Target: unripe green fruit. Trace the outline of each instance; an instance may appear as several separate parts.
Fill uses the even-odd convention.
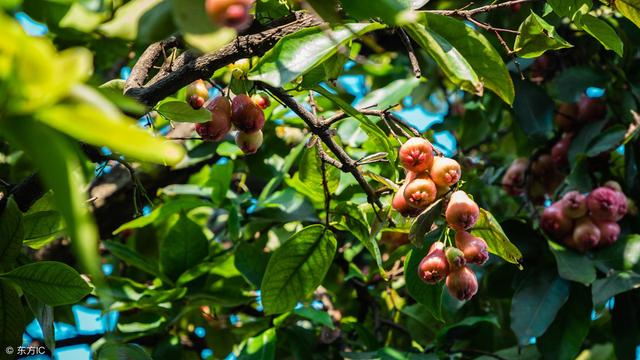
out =
[[[446,286],[451,296],[461,301],[469,300],[478,292],[478,282],[475,274],[468,266],[463,266],[463,267],[455,271],[450,272],[446,279]]]
[[[261,130],[259,130],[251,133],[247,133],[240,131],[236,134],[235,141],[238,147],[246,154],[254,154],[259,149],[263,142],[263,134]]]
[[[434,158],[433,151],[433,147],[429,141],[420,137],[409,138],[400,148],[399,153],[399,158],[402,165],[406,170],[418,173],[423,172],[431,168]]]
[[[469,263],[474,263],[479,265],[483,265],[487,261],[489,257],[487,244],[483,239],[476,237],[465,231],[459,231],[456,233],[455,242],[456,246],[464,253],[465,260]]]
[[[231,67],[232,72],[232,76],[236,79],[240,79],[244,77],[249,71],[251,67],[251,63],[250,59],[246,58],[245,58],[238,60],[229,66]]]
[[[249,12],[253,0],[206,0],[205,5],[205,10],[210,19],[216,24],[222,26],[232,27],[238,30],[244,30],[251,24],[252,18]]]
[[[209,99],[208,89],[205,82],[201,79],[198,79],[187,86],[186,91],[186,97],[188,98],[194,95],[202,98],[205,100]]]
[[[248,95],[244,94],[239,94],[232,100],[232,111],[231,120],[233,124],[238,130],[249,133],[255,132],[263,128],[265,120],[263,111],[254,103]]]
[[[464,253],[460,249],[453,247],[447,247],[445,250],[445,254],[448,262],[450,271],[455,271],[459,269],[466,264]]]
[[[446,223],[454,230],[459,231],[469,229],[474,226],[478,219],[479,215],[479,206],[463,191],[459,190],[454,192],[451,196],[449,203],[445,212]]]
[[[459,163],[453,159],[445,157],[438,156],[434,157],[433,164],[430,170],[430,176],[434,182],[438,186],[450,186],[456,184],[460,179],[461,175],[461,171]]]
[[[408,183],[404,191],[404,197],[409,205],[415,208],[423,209],[435,201],[437,190],[435,184],[427,174],[421,174]]]

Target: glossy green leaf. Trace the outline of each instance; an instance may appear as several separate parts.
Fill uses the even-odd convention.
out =
[[[529,81],[515,80],[516,94],[513,106],[517,123],[526,135],[538,138],[546,138],[549,133],[553,130],[553,118],[555,105],[552,100],[542,88],[533,84]]]
[[[53,261],[41,261],[39,262],[23,265],[9,272],[0,275],[0,278],[8,280],[19,286],[26,293],[36,298],[46,304],[53,306],[73,304],[78,302],[91,292],[91,288],[76,270],[65,264]]]
[[[152,359],[141,346],[134,344],[125,344],[112,342],[108,342],[99,348],[96,354],[96,358],[99,360],[150,360]]]
[[[22,305],[19,297],[12,285],[0,279],[0,341],[2,344],[2,353],[8,345],[16,348],[22,344],[22,337],[23,329],[26,324],[26,319]]]
[[[532,12],[519,27],[519,34],[516,38],[514,47],[514,51],[521,57],[526,58],[534,58],[539,56],[549,50],[555,50],[572,47],[572,45],[565,40],[556,32],[555,28],[539,16]]]
[[[346,11],[351,15],[357,18],[364,20],[371,18],[379,18],[386,23],[391,25],[399,23],[403,23],[407,21],[405,11],[408,10],[407,4],[401,0],[383,0],[371,1],[349,0],[341,0],[341,3]]]
[[[601,306],[610,298],[618,294],[634,289],[640,288],[640,274],[630,271],[621,271],[617,272],[613,272],[606,277],[595,281],[592,286],[592,298],[595,306]]]
[[[62,104],[54,106],[40,112],[36,115],[37,119],[56,129],[80,140],[98,146],[106,146],[118,153],[141,160],[173,165],[179,162],[184,156],[184,149],[180,146],[153,136],[141,128],[132,120],[128,119],[96,92],[86,87],[81,89],[82,97],[98,97],[97,101],[93,103],[85,101],[73,104]]]
[[[439,199],[418,215],[411,224],[409,235],[409,239],[416,247],[422,247],[425,236],[430,230],[435,220],[441,215],[444,203],[442,199]]]
[[[473,316],[467,317],[457,323],[446,326],[438,331],[437,338],[439,342],[443,342],[446,338],[449,332],[456,329],[466,327],[472,327],[478,324],[489,324],[493,325],[498,328],[500,327],[500,324],[495,316],[491,315],[484,316]]]
[[[419,79],[413,77],[406,79],[399,79],[391,82],[385,86],[367,93],[355,106],[358,108],[366,108],[374,106],[380,109],[384,109],[397,104],[401,103],[404,98],[411,95],[412,92],[421,84]]]
[[[16,259],[20,253],[24,236],[23,216],[13,198],[10,198],[7,202],[4,210],[0,214],[0,269],[4,269],[8,270],[12,264],[14,264]]]
[[[596,273],[594,265],[591,259],[583,254],[581,254],[549,240],[549,247],[555,258],[559,274],[564,279],[578,282],[588,286],[590,284],[596,279]]]
[[[283,17],[289,14],[291,10],[287,1],[273,0],[256,0],[256,17],[261,23],[265,24],[276,19]]]
[[[200,226],[188,218],[185,214],[181,214],[179,219],[169,230],[167,234],[161,241],[159,251],[160,268],[163,273],[173,280],[177,279],[182,273],[201,262],[208,254],[209,248],[208,242]]]
[[[590,145],[599,135],[603,134],[603,129],[607,122],[605,119],[594,123],[585,124],[577,133],[571,142],[568,154],[569,163],[574,164],[580,154],[585,154],[589,149]]]
[[[588,14],[586,14],[580,17],[579,24],[582,29],[600,42],[607,50],[611,50],[621,57],[623,56],[623,43],[622,41],[614,29],[605,21]]]
[[[297,302],[306,296],[320,285],[326,274],[333,259],[337,245],[334,235],[322,225],[311,225],[298,232],[291,237],[274,252],[269,261],[261,286],[263,304],[266,313],[270,314],[286,312],[294,307]]]
[[[234,167],[234,161],[227,161],[227,162],[215,164],[211,168],[209,179],[207,180],[206,185],[212,189],[211,196],[212,201],[215,206],[221,206],[226,198],[229,189],[231,185]]]
[[[304,29],[280,39],[276,45],[264,55],[249,73],[249,80],[262,81],[276,87],[281,86],[306,73],[317,65],[330,58],[337,51],[338,47],[354,38],[374,30],[384,28],[384,25],[376,23],[356,23],[336,27],[329,32],[319,27],[315,27]]]
[[[621,145],[625,137],[627,130],[624,126],[615,125],[608,128],[596,137],[589,145],[586,152],[586,156],[592,157],[597,156],[604,152],[614,149]]]
[[[477,74],[466,58],[450,43],[443,37],[424,25],[417,23],[404,26],[411,37],[433,58],[440,68],[453,83],[472,94],[483,95],[484,87]]]
[[[471,230],[472,234],[481,238],[487,243],[489,252],[499,256],[505,260],[516,265],[521,268],[522,259],[522,255],[519,249],[509,241],[502,228],[492,214],[484,209],[480,209],[480,216],[476,224]]]
[[[551,324],[555,318],[557,313],[567,300],[569,296],[570,288],[569,282],[558,277],[553,272],[534,269],[528,275],[516,290],[512,300],[510,316],[511,318],[511,328],[516,335],[520,344],[528,344],[531,338],[539,336],[543,334]]]
[[[114,241],[105,240],[102,243],[110,253],[124,262],[128,265],[135,267],[148,273],[153,275],[162,277],[162,274],[160,273],[159,266],[156,260],[147,258],[125,245]]]
[[[575,359],[581,348],[584,340],[588,333],[591,323],[592,306],[588,287],[573,285],[569,298],[545,333],[538,339],[537,344],[542,354],[549,358],[561,360],[571,360]]]
[[[616,9],[623,15],[630,20],[637,26],[640,28],[640,0],[614,0],[613,3]]]
[[[204,53],[209,52],[213,52],[233,40],[236,34],[234,29],[226,27],[218,27],[213,23],[204,10],[204,3],[200,0],[171,0],[173,13],[173,18],[177,27],[184,36],[186,42]]]
[[[630,235],[619,238],[617,242],[610,246],[602,249],[595,253],[595,261],[609,268],[620,270],[634,270],[640,273],[640,235],[636,234],[630,234]]]
[[[450,17],[433,14],[426,14],[426,18],[429,28],[447,40],[451,45],[455,47],[468,62],[476,73],[479,79],[484,85],[484,87],[493,91],[504,101],[508,104],[512,104],[514,99],[515,93],[513,82],[501,55],[487,39],[484,35],[459,20]]]
[[[190,105],[183,101],[175,100],[172,100],[163,102],[156,107],[157,112],[168,120],[176,122],[182,122],[201,123],[211,121],[211,112],[204,108],[202,108],[195,110]]]
[[[26,295],[27,302],[41,329],[46,344],[48,349],[53,352],[55,350],[54,319],[53,306],[48,305],[34,297]]]
[[[148,214],[144,216],[139,217],[124,224],[114,231],[114,235],[128,229],[132,229],[141,228],[148,225],[165,220],[172,215],[185,211],[188,211],[200,207],[210,207],[214,206],[211,202],[200,199],[187,197],[171,200],[157,207]]]
[[[556,75],[551,81],[549,90],[549,94],[555,99],[561,102],[570,103],[576,102],[588,87],[594,86],[604,88],[610,79],[605,73],[589,67],[583,66],[578,66],[565,69]]]
[[[238,358],[241,360],[271,360],[275,359],[276,353],[276,332],[274,327],[266,330],[262,333],[254,337],[248,338]]]
[[[114,37],[129,40],[135,40],[138,33],[138,26],[140,18],[148,11],[164,0],[132,0],[119,7],[116,11],[112,19],[99,27],[100,32],[110,37]]]
[[[292,312],[297,315],[310,320],[314,323],[327,327],[334,330],[335,327],[332,320],[330,315],[326,312],[307,307],[296,309]]]
[[[52,210],[29,213],[24,215],[24,230],[25,228],[24,244],[35,249],[41,248],[61,235],[64,230],[64,225],[61,214],[58,211]]]
[[[568,17],[573,19],[576,14],[585,14],[591,9],[592,5],[592,0],[548,0],[547,2],[553,9],[555,13],[562,17]]]

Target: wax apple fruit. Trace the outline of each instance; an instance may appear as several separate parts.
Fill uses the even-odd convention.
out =
[[[590,122],[597,121],[605,117],[607,108],[605,101],[601,98],[592,98],[585,95],[582,95],[578,103],[578,113],[577,117],[580,122]]]
[[[198,134],[206,141],[221,141],[231,128],[231,105],[227,97],[220,96],[211,101],[206,108],[211,112],[211,121],[196,124],[195,129]]]
[[[449,266],[444,251],[442,250],[442,246],[432,246],[427,256],[424,257],[419,264],[418,269],[418,275],[421,280],[429,284],[435,284],[445,278],[449,272]]]
[[[449,266],[449,271],[454,271],[462,267],[462,266],[466,265],[466,261],[464,253],[459,249],[455,247],[449,247],[445,248],[445,253]]]
[[[206,85],[202,79],[198,79],[187,86],[186,90],[186,94],[187,102],[195,109],[201,108],[209,97],[208,92]]]
[[[558,238],[561,238],[570,232],[573,227],[573,222],[570,218],[566,216],[560,203],[556,202],[543,211],[540,221],[540,226],[545,232]]]
[[[406,185],[404,192],[404,197],[407,203],[414,208],[423,209],[435,201],[437,189],[436,186],[432,179],[427,174],[420,174],[414,179]]]
[[[565,194],[562,198],[561,203],[561,207],[563,211],[564,215],[572,219],[576,219],[585,216],[587,212],[586,196],[582,194],[577,191],[570,191]]]
[[[433,164],[430,170],[430,176],[434,182],[438,186],[450,186],[456,184],[459,180],[461,176],[461,171],[459,163],[453,159],[445,157],[438,156],[434,157]]]
[[[592,222],[590,218],[585,217],[578,220],[574,229],[572,239],[574,247],[575,248],[580,251],[585,251],[593,248],[598,245],[601,236],[601,232],[599,228]]]
[[[468,266],[464,266],[457,270],[449,273],[446,279],[446,286],[450,294],[457,299],[461,301],[468,300],[476,294],[478,290],[478,282],[475,274]]]
[[[235,96],[232,102],[232,112],[231,121],[236,128],[242,132],[251,133],[262,129],[264,125],[265,120],[263,111],[254,103],[248,95],[240,94]]]
[[[457,231],[465,230],[471,228],[477,222],[479,215],[479,207],[464,191],[458,190],[452,194],[448,205],[445,214],[446,221],[451,228]]]
[[[600,231],[600,240],[597,247],[602,247],[611,245],[616,242],[620,234],[621,229],[617,222],[603,222],[601,223],[597,223],[596,225]]]
[[[571,103],[563,103],[558,106],[555,114],[554,121],[562,130],[567,131],[571,130],[575,127],[578,122],[577,118],[578,116],[578,105]]]
[[[249,11],[253,0],[206,0],[205,7],[206,12],[210,19],[216,24],[223,26],[232,27],[238,30],[242,30],[248,27],[251,23],[252,19]]]
[[[259,107],[264,110],[265,109],[270,105],[270,102],[269,97],[263,94],[256,94],[251,97],[251,98],[254,103]]]
[[[395,194],[392,200],[392,207],[397,211],[403,216],[411,216],[416,215],[419,210],[409,205],[406,200],[404,196],[404,192],[407,184],[403,184]]]
[[[487,244],[483,239],[476,237],[465,231],[457,231],[455,238],[455,245],[463,252],[465,259],[468,263],[474,263],[479,265],[483,265],[487,261],[489,257]]]
[[[429,141],[423,138],[417,137],[409,138],[400,148],[399,153],[399,158],[402,165],[405,169],[414,172],[423,172],[430,169],[434,160],[433,147]]]
[[[525,174],[529,161],[525,158],[518,158],[513,161],[505,173],[502,179],[501,183],[504,189],[508,194],[513,195],[519,195],[524,192],[525,182]]]
[[[259,149],[262,144],[263,140],[263,134],[261,130],[250,133],[240,131],[236,134],[235,141],[238,147],[246,154],[251,154],[255,153]]]

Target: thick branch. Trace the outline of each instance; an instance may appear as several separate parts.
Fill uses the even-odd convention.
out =
[[[255,56],[261,56],[274,46],[278,40],[285,36],[296,32],[304,28],[320,25],[320,20],[305,12],[296,12],[286,19],[290,22],[266,30],[262,32],[254,34],[239,36],[231,43],[213,53],[204,54],[189,61],[176,68],[172,67],[170,72],[165,69],[166,76],[154,77],[153,81],[145,82],[153,65],[161,53],[167,49],[167,41],[151,45],[138,61],[132,70],[132,74],[125,84],[125,94],[135,98],[144,103],[151,106],[190,83],[198,79],[207,79],[218,69],[240,59]]]

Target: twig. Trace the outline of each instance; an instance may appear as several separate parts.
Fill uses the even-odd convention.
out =
[[[529,2],[540,1],[538,0],[514,0],[508,1],[502,3],[487,5],[473,9],[467,10],[468,5],[463,8],[454,10],[423,10],[423,11],[435,14],[447,16],[458,16],[462,17],[473,16],[480,13],[489,12],[497,9],[514,6],[515,5]]]
[[[405,32],[400,27],[397,32],[403,44],[407,50],[407,54],[411,64],[414,73],[416,78],[421,78],[421,71],[420,66],[413,47],[409,38]]]
[[[325,219],[325,225],[329,228],[330,220],[330,206],[331,196],[328,187],[328,182],[326,172],[326,164],[324,159],[321,156],[321,162],[320,160],[321,166],[322,182],[324,193],[324,197]],[[323,150],[321,142],[316,142],[317,149],[319,154]]]

